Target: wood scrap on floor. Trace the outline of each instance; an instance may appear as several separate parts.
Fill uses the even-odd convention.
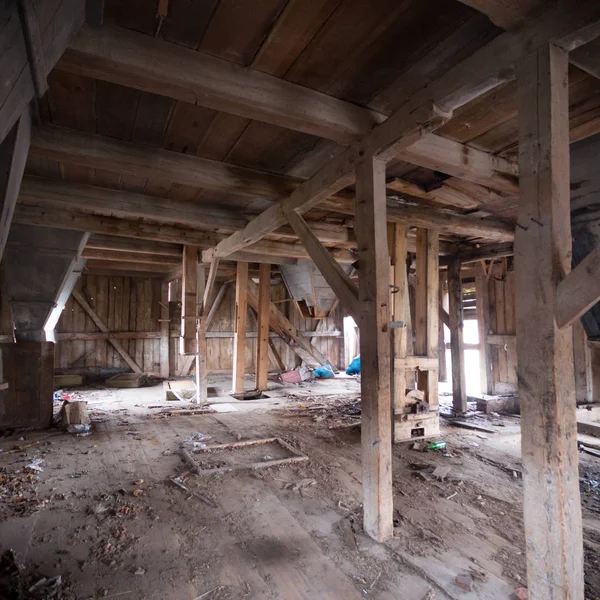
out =
[[[115,375],[109,378],[105,381],[105,385],[110,388],[138,388],[143,386],[147,382],[147,377],[145,374],[133,373],[120,373],[122,374]]]
[[[340,394],[303,396],[295,394],[287,394],[288,398],[300,400],[301,404],[297,407],[287,407],[283,410],[286,416],[292,416],[311,417],[313,421],[318,422],[326,421],[329,429],[343,429],[355,427],[359,427],[361,423],[361,404],[360,395],[354,394]]]
[[[274,437],[251,440],[247,440],[223,444],[212,444],[201,447],[194,447],[193,454],[201,456],[198,460],[185,448],[181,448],[180,453],[183,460],[196,474],[201,476],[234,471],[263,469],[274,466],[309,461],[308,456],[300,452],[281,438]]]

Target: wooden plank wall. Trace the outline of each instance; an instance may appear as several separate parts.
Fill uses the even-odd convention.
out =
[[[111,332],[160,332],[160,315],[161,279],[84,275],[77,286]],[[130,369],[107,340],[61,340],[56,344],[55,367],[59,369]],[[300,330],[311,331],[316,328],[321,331],[342,330],[342,314],[336,309],[331,317],[320,321],[302,318],[288,295],[284,284],[272,286],[271,297],[278,307]],[[123,346],[146,373],[160,376],[160,339],[121,339]],[[71,297],[68,301],[57,326],[57,333],[90,333],[99,331],[78,303]],[[232,364],[233,337],[207,339],[208,350],[207,365],[209,373],[231,374]],[[169,346],[170,376],[179,375],[185,358],[179,354],[179,340],[181,317],[180,301],[170,301]],[[230,284],[209,331],[232,332],[234,328],[234,310],[235,288]],[[312,337],[313,344],[335,365],[343,369],[343,337]],[[288,370],[297,367],[300,360],[279,337],[271,338]],[[246,340],[246,372],[255,372],[256,350],[256,337]],[[248,319],[248,332],[257,332],[256,316],[251,310]],[[270,370],[277,369],[270,363]]]
[[[330,331],[335,330],[342,331],[342,313],[338,308],[326,319],[319,321],[303,318],[288,295],[287,290],[283,284],[271,285],[271,299],[289,320],[302,331]],[[233,366],[233,337],[215,338],[208,337],[207,342],[207,368],[210,373],[230,374]],[[208,332],[233,332],[235,323],[235,286],[230,284]],[[179,375],[184,359],[179,353],[178,337],[180,330],[180,308],[177,302],[170,302],[170,342],[169,346],[171,375]],[[343,336],[338,337],[312,337],[312,344],[320,351],[336,366],[343,369]],[[292,369],[299,365],[299,359],[279,337],[271,338],[286,368]],[[246,373],[254,373],[256,368],[256,337],[248,337],[246,343]],[[253,311],[249,310],[247,332],[257,332],[257,320]],[[277,370],[276,366],[270,363],[269,370]]]
[[[76,287],[83,293],[91,306],[112,332],[158,332],[160,328],[159,320],[160,316],[161,281],[157,279],[130,277],[83,275]],[[78,368],[125,369],[130,370],[128,366],[107,340],[61,340],[56,344],[55,367],[62,369]],[[134,340],[122,339],[121,342],[125,349],[146,373],[159,376],[160,371],[160,339],[144,339]],[[98,332],[98,328],[72,296],[68,301],[57,326],[57,333]]]
[[[517,388],[517,371],[515,305],[514,270],[503,271],[495,268],[489,280],[490,330],[491,335],[503,335],[514,336],[513,341],[502,345],[494,344],[489,346],[492,364],[493,384],[493,392],[497,394],[515,392]]]

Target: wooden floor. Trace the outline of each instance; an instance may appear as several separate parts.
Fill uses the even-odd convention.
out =
[[[30,433],[23,442],[14,437],[0,440],[2,449],[43,439],[42,443],[22,452],[0,454],[0,466],[10,473],[23,467],[34,457],[44,458],[38,497],[49,501],[38,511],[28,516],[4,519],[8,505],[0,502],[0,550],[13,548],[30,571],[50,576],[60,574],[70,583],[74,598],[177,599],[214,599],[351,600],[362,598],[421,600],[425,598],[508,599],[524,577],[520,479],[512,475],[511,468],[518,470],[518,460],[495,447],[485,448],[486,441],[473,432],[444,430],[452,456],[416,452],[405,445],[394,448],[395,539],[385,545],[375,544],[361,529],[360,436],[359,430],[329,430],[326,423],[309,418],[284,416],[283,411],[259,411],[152,419],[139,410],[130,410],[118,398],[135,398],[136,390],[119,390],[107,396],[116,412],[105,413],[89,403],[97,425],[89,437],[76,437],[66,434]],[[211,508],[166,480],[184,469],[177,451],[183,439],[195,432],[210,434],[212,443],[279,435],[310,456],[310,462],[251,473],[228,474],[203,480],[189,475],[186,485],[213,498],[218,508]],[[452,467],[446,481],[425,481],[413,473],[439,463]],[[468,593],[455,585],[455,576],[474,570],[484,573],[485,582],[474,578],[474,590]],[[305,479],[316,480],[300,492],[285,486]],[[136,487],[144,491],[139,497],[131,494]],[[515,424],[509,422],[507,432],[514,434]]]

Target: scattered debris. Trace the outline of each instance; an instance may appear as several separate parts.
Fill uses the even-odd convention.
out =
[[[203,494],[198,493],[191,490],[184,484],[182,478],[176,477],[178,478],[168,478],[172,483],[192,496],[200,500],[204,503],[213,508],[217,508],[218,505],[212,499],[207,496]]]
[[[70,433],[85,433],[90,431],[91,425],[87,407],[87,402],[83,401],[65,401],[59,413],[61,428]]]
[[[427,445],[426,449],[435,451],[442,450],[446,449],[446,442],[444,441],[437,441],[431,443]]]
[[[454,581],[455,585],[464,590],[470,592],[473,588],[473,580],[471,574],[467,573],[463,573],[456,576]]]
[[[43,472],[43,468],[40,465],[45,461],[42,459],[35,459],[29,464],[24,468],[38,472]]]
[[[212,436],[198,432],[195,432],[181,443],[185,446],[189,446],[195,448],[205,448],[206,446],[205,442],[211,439]]]
[[[26,576],[24,565],[18,563],[15,553],[9,549],[4,552],[0,558],[0,598],[12,599],[43,600],[59,600],[73,596],[64,594],[64,585],[62,576],[58,575],[52,578],[42,577],[38,575]]]
[[[522,588],[519,588],[515,589],[514,595],[516,599],[521,600],[528,600],[528,590],[525,588],[520,587]]]
[[[434,469],[432,476],[441,481],[443,481],[447,476],[451,470],[451,466],[439,466]]]
[[[289,482],[284,485],[283,489],[295,491],[300,491],[306,487],[315,486],[317,482],[312,478],[306,478],[293,482]]]
[[[327,421],[329,430],[343,429],[360,426],[361,422],[361,403],[359,394],[336,394],[319,396],[292,394],[288,393],[287,397],[291,399],[301,401],[301,406],[292,408],[286,407],[285,412],[286,416],[293,416],[310,417],[316,422],[320,422]]]

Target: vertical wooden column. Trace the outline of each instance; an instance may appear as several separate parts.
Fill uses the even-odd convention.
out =
[[[197,355],[197,285],[198,247],[191,245],[185,245],[183,249],[182,270],[182,300],[180,350],[180,354],[185,355]]]
[[[440,317],[438,337],[438,352],[439,366],[438,381],[447,382],[447,370],[446,347],[443,322]],[[447,278],[445,273],[440,269],[439,276],[439,306],[445,310],[447,305],[446,298],[447,295],[445,290],[446,280]]]
[[[257,322],[257,329],[258,333],[257,342],[256,375],[256,387],[259,391],[267,389],[268,379],[269,355],[269,332],[271,289],[270,279],[271,277],[271,265],[262,263],[259,267],[258,319]]]
[[[439,232],[431,230],[417,228],[416,259],[415,345],[415,355],[433,358],[438,358],[439,325]],[[438,406],[438,369],[419,370],[417,380],[419,389],[424,391],[426,400],[433,409]]]
[[[199,403],[208,401],[208,382],[207,359],[206,320],[207,320],[204,302],[206,298],[205,292],[207,287],[206,276],[206,268],[204,264],[198,262],[197,269],[197,300],[196,304],[197,324],[197,331],[196,329],[197,341],[196,370],[196,402]]]
[[[490,330],[490,312],[489,299],[488,280],[481,268],[476,277],[476,314],[478,326],[479,350],[480,393],[484,394],[492,395],[492,372],[491,357],[487,340]]]
[[[577,404],[593,403],[593,386],[592,357],[591,348],[589,347],[587,334],[580,320],[578,319],[573,325],[573,338],[574,360],[575,378],[576,400]]]
[[[393,502],[391,469],[392,451],[392,413],[390,356],[389,265],[386,216],[385,162],[372,157],[366,157],[356,166],[356,208],[355,231],[357,240],[359,267],[359,297],[361,368],[362,438],[364,529],[370,536],[379,541],[387,540],[393,536]]]
[[[461,270],[461,263],[459,259],[453,259],[448,266],[449,317],[449,324],[451,339],[452,385],[453,395],[453,407],[455,412],[462,413],[467,412],[466,380],[464,359],[463,320],[463,312]]]
[[[398,325],[402,323],[401,327],[396,326],[391,330],[392,340],[392,394],[394,411],[402,411],[405,405],[406,391],[406,369],[394,366],[394,358],[405,359],[407,356],[407,328],[406,308],[408,304],[408,285],[406,268],[407,248],[407,227],[396,223],[388,225],[388,241],[391,259],[390,282],[393,287],[391,295],[391,319]]]
[[[524,516],[527,556],[528,591],[530,600],[584,600],[582,527],[579,483],[572,327],[558,328],[555,319],[555,295],[557,284],[571,270],[571,256],[568,85],[568,56],[562,49],[549,45],[523,58],[518,64],[520,208],[515,240],[516,312],[519,395],[521,410],[522,450],[524,494]]]
[[[232,385],[234,393],[240,393],[244,391],[245,358],[246,341],[248,295],[248,262],[237,262],[235,309],[235,327],[233,349],[233,381]]]
[[[169,282],[163,282],[161,286],[160,315],[160,347],[159,351],[160,361],[160,373],[162,378],[168,378],[170,370],[169,361]]]

